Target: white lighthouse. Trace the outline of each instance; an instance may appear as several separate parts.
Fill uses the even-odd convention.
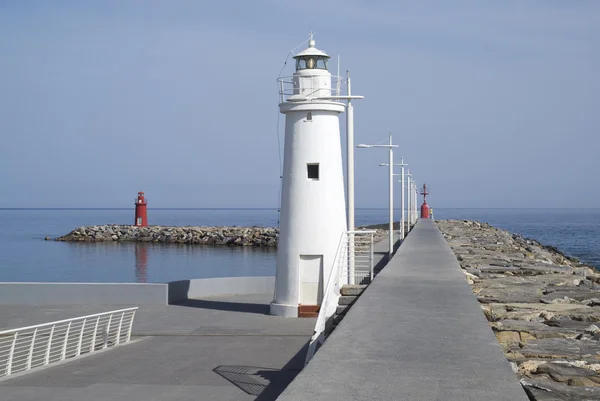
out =
[[[295,55],[296,70],[290,80],[281,79],[282,91],[280,110],[286,117],[280,224],[275,291],[275,297],[270,308],[271,314],[289,317],[310,316],[317,312],[323,296],[323,291],[332,268],[340,239],[346,228],[344,185],[340,139],[339,116],[345,109],[345,105],[335,98],[337,88],[332,88],[332,77],[327,68],[330,56],[315,47],[315,42],[311,35],[308,48]],[[288,91],[284,83],[291,85]]]

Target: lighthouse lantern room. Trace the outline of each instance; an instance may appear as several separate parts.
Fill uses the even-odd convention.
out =
[[[295,55],[296,69],[291,79],[286,78],[291,85],[290,91],[284,90],[282,77],[282,97],[279,106],[281,113],[285,115],[285,136],[280,218],[280,228],[277,261],[275,296],[270,308],[271,314],[290,317],[315,316],[323,297],[324,288],[329,277],[340,240],[346,229],[344,186],[340,138],[339,116],[345,109],[345,105],[332,95],[332,77],[326,67],[330,56],[315,47],[315,42],[311,36],[306,49]]]

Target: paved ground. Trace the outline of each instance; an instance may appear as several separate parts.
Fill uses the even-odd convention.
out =
[[[150,306],[140,306],[135,318],[133,331],[133,335],[200,334],[254,334],[285,335],[303,333],[312,333],[315,324],[306,319],[284,319],[268,315],[272,294],[258,294],[215,297],[188,301],[182,305]],[[22,306],[0,305],[0,330],[36,324],[128,307],[127,305],[108,305],[38,306]]]
[[[315,319],[287,319],[267,315],[272,294],[242,295],[189,300],[183,305],[153,306],[141,306],[134,321],[132,343],[65,363],[0,381],[0,401],[89,401],[220,400],[275,400],[303,367],[307,343],[313,332]],[[0,306],[0,329],[9,329],[124,308],[124,305],[24,306]],[[377,266],[378,271],[387,263],[387,238],[376,244],[376,258],[381,259]]]
[[[273,400],[297,374],[302,367],[305,353],[303,349],[313,331],[315,319],[287,319],[266,315],[272,294],[249,296],[219,297],[188,301],[185,305],[141,307],[134,323],[134,343],[0,382],[0,400],[4,401],[131,400]],[[100,305],[96,306],[50,307],[0,307],[0,320],[3,328],[16,327],[121,308],[122,306]]]
[[[286,389],[279,399],[283,401],[390,400],[442,400],[446,401],[485,400],[524,401],[528,399],[502,352],[450,248],[432,220],[420,220],[417,225],[383,271],[375,279],[353,306],[309,364]]]

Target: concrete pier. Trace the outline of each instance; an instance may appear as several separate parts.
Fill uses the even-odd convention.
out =
[[[134,326],[132,344],[0,381],[0,399],[40,401],[77,400],[255,400],[310,401],[327,400],[489,400],[526,401],[527,397],[506,359],[448,244],[433,221],[424,219],[419,221],[389,261],[385,255],[378,266],[388,263],[358,299],[306,368],[302,369],[308,341],[313,332],[315,319],[289,319],[267,315],[272,294],[226,295],[189,299],[177,305],[141,305]],[[64,305],[0,305],[0,326],[8,328],[116,309],[116,305]],[[387,254],[387,241],[380,241],[374,250],[379,257]]]
[[[309,364],[295,379],[278,399],[282,401],[319,400],[333,401],[338,400],[490,400],[524,401],[528,399],[516,376],[512,371],[484,316],[480,307],[467,282],[453,253],[433,221],[421,219],[388,264],[361,296]]]

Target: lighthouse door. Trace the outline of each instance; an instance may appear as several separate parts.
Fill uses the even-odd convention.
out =
[[[300,276],[300,305],[320,305],[322,300],[323,292],[323,255],[300,255],[300,262],[299,266]]]

